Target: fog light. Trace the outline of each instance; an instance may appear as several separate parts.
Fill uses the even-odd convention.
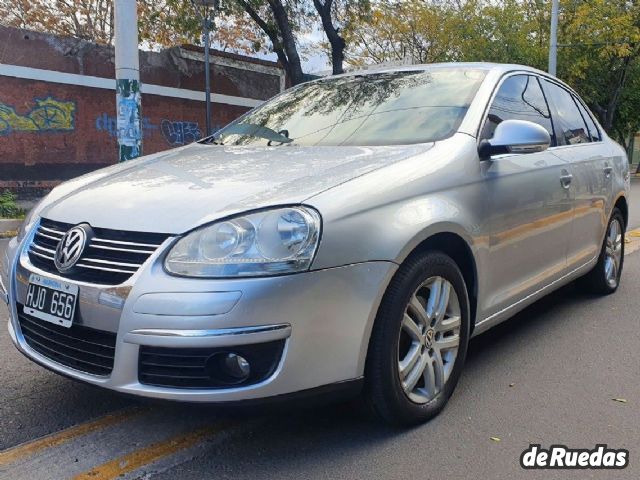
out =
[[[229,353],[224,357],[223,366],[225,373],[234,378],[238,380],[243,380],[247,378],[250,374],[250,365],[248,361],[243,357],[237,354],[233,353]]]

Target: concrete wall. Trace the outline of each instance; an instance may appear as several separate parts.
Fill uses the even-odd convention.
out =
[[[0,189],[9,188],[24,197],[40,195],[61,181],[117,162],[117,151],[115,132],[115,87],[113,49],[78,40],[0,26]],[[189,143],[201,137],[205,128],[203,51],[196,47],[180,47],[158,52],[140,52],[143,126],[143,152],[148,154]],[[220,127],[284,89],[284,72],[276,63],[220,52],[212,52],[213,125]]]

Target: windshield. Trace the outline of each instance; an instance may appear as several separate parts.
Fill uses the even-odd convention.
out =
[[[344,145],[385,145],[422,143],[441,140],[450,136],[457,130],[485,74],[485,70],[464,68],[433,68],[428,70],[391,72],[330,78],[301,85],[278,96],[227,126],[202,142],[229,145],[258,146],[277,145],[329,146]]]

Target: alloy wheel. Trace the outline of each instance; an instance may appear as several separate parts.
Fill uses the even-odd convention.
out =
[[[429,278],[417,288],[411,297],[404,313],[398,344],[398,371],[402,388],[410,400],[419,404],[424,404],[435,398],[443,388],[451,373],[456,359],[460,342],[461,311],[458,297],[451,283],[442,277],[437,276]]]
[[[606,281],[610,288],[615,288],[617,285],[619,280],[618,275],[622,258],[623,239],[622,238],[622,228],[620,222],[616,217],[610,223],[606,238],[605,249],[605,260],[604,267]]]

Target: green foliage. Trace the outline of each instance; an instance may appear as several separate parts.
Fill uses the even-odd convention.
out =
[[[16,201],[16,197],[13,193],[8,190],[4,190],[0,195],[0,218],[22,218],[24,215],[24,211],[17,205]]]
[[[565,4],[560,25],[560,44],[564,45],[559,52],[559,76],[575,87],[585,98],[609,134],[628,147],[628,140],[640,127],[640,100],[638,90],[640,82],[640,3],[623,0],[574,0]]]
[[[374,0],[367,14],[351,20],[344,33],[347,43],[347,62],[355,66],[410,59],[414,64],[449,61],[484,61],[523,64],[546,70],[548,59],[551,0],[459,0],[455,2],[436,0]],[[580,93],[609,134],[626,146],[631,135],[640,129],[640,2],[625,0],[563,0],[560,4],[558,66],[558,76]]]

